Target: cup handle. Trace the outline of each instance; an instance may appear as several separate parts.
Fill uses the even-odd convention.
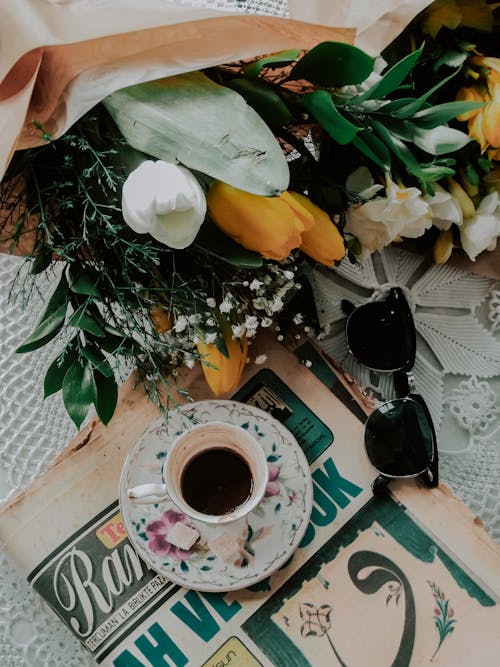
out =
[[[129,489],[127,491],[128,498],[140,504],[155,504],[168,498],[167,488],[165,484],[146,483]]]

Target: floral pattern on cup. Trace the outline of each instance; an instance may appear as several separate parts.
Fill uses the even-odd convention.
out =
[[[187,560],[192,554],[194,550],[184,550],[172,544],[168,540],[168,536],[171,529],[179,522],[183,523],[189,527],[194,528],[193,524],[190,523],[185,515],[174,510],[170,509],[162,513],[160,520],[153,521],[146,526],[145,534],[148,540],[148,545],[153,553],[167,556],[175,561]]]

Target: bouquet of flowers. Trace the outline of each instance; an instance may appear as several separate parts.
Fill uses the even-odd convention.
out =
[[[435,0],[376,58],[344,42],[323,42],[308,51],[291,50],[130,86],[108,95],[56,140],[36,118],[33,123],[44,145],[15,153],[1,184],[0,242],[12,249],[18,244],[28,248],[30,267],[18,289],[30,292],[41,272],[58,271],[58,283],[36,328],[17,352],[31,352],[59,337],[59,352],[46,372],[44,395],[61,391],[66,409],[78,428],[92,403],[103,422],[111,420],[117,401],[116,366],[123,358],[135,365],[151,399],[167,410],[177,367],[199,363],[215,396],[235,389],[248,358],[248,347],[259,328],[273,327],[283,337],[290,323],[312,325],[306,270],[312,261],[331,267],[338,261],[361,261],[369,254],[406,238],[425,238],[437,262],[446,262],[455,248],[474,260],[481,252],[494,248],[499,232],[500,67],[496,5],[485,0]]]

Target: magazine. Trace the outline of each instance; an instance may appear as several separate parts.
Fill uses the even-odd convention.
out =
[[[268,336],[257,339],[254,351],[268,356],[263,366],[249,365],[234,400],[266,410],[295,436],[309,463],[313,482],[313,508],[306,531],[293,556],[277,571],[248,588],[227,593],[206,593],[181,587],[148,567],[137,555],[125,529],[117,498],[120,471],[133,443],[159,416],[132,379],[122,390],[120,407],[108,427],[92,421],[44,476],[0,510],[0,538],[5,551],[64,622],[94,656],[97,664],[119,667],[196,666],[391,665],[497,665],[499,648],[500,550],[461,502],[444,487],[430,491],[410,481],[391,484],[391,492],[374,498],[370,486],[376,474],[367,461],[363,444],[363,421],[367,408],[361,395],[349,391],[350,384],[305,337],[299,340],[293,353]],[[193,370],[181,378],[195,400],[208,398],[198,370]]]

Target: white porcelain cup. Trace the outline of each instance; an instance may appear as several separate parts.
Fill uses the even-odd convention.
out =
[[[254,509],[263,499],[268,481],[268,469],[266,457],[260,442],[244,429],[233,424],[215,421],[193,426],[176,438],[169,450],[163,465],[162,472],[163,484],[144,484],[128,490],[128,496],[131,500],[141,503],[155,503],[169,498],[178,509],[193,519],[209,524],[224,524],[243,518]],[[207,514],[192,507],[186,500],[183,490],[184,473],[190,464],[201,455],[215,450],[222,450],[234,453],[247,465],[251,476],[248,496],[237,506],[222,514]],[[224,478],[220,482],[223,491]]]

